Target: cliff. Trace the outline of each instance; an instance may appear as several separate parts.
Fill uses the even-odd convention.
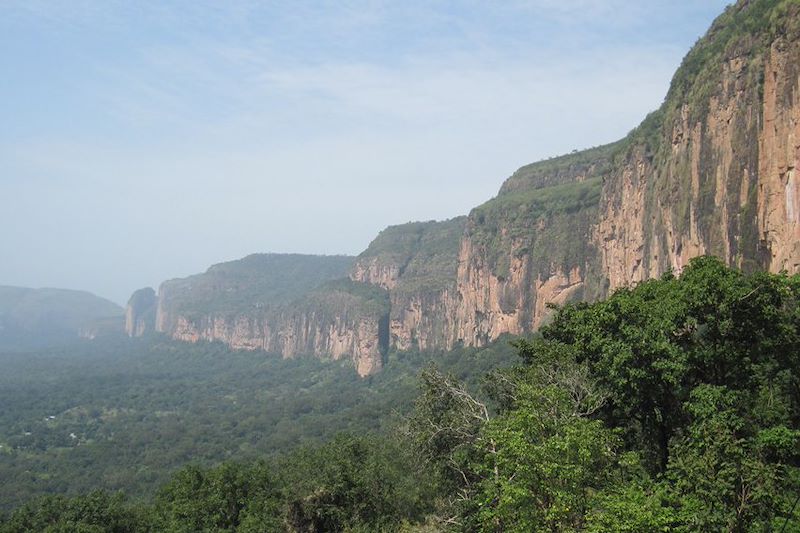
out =
[[[155,292],[152,288],[148,287],[135,291],[128,301],[125,312],[125,333],[130,337],[138,337],[144,335],[147,331],[154,331],[155,325],[156,311],[158,303]]]
[[[794,173],[800,151],[798,85],[800,6],[794,1],[764,1],[738,2],[717,19],[705,37],[689,52],[675,76],[664,104],[626,139],[624,148],[616,154],[617,162],[605,180],[593,240],[600,253],[601,271],[611,289],[659,275],[669,269],[679,271],[691,257],[711,253],[744,270],[797,271],[800,258],[798,223],[798,185]]]
[[[221,341],[234,349],[247,350],[261,350],[286,357],[309,355],[336,360],[350,358],[360,376],[370,375],[381,370],[386,344],[388,305],[383,291],[355,285],[347,279],[341,279],[321,286],[289,304],[265,307],[257,311],[223,314],[212,313],[197,315],[185,314],[167,315],[170,325],[169,329],[158,329],[175,339],[188,342],[209,341]]]
[[[794,0],[742,0],[725,11],[686,56],[672,81],[664,103],[625,138],[617,142],[522,167],[503,183],[497,196],[462,217],[442,222],[417,222],[386,228],[358,258],[342,258],[334,265],[318,258],[300,268],[277,256],[257,256],[213,267],[205,274],[162,284],[158,297],[154,328],[181,340],[221,340],[235,348],[262,349],[288,356],[304,353],[336,359],[349,356],[362,376],[379,370],[386,349],[446,350],[459,345],[480,346],[504,333],[520,334],[536,329],[547,317],[549,305],[601,297],[614,289],[682,268],[691,257],[711,253],[742,269],[798,272],[800,268],[800,184],[796,172],[800,146],[800,5]],[[138,306],[133,306],[129,331],[138,331]]]
[[[126,331],[129,336],[140,336],[156,331],[185,342],[220,341],[234,349],[263,350],[284,356],[313,355],[335,359],[350,357],[360,376],[380,371],[388,337],[388,303],[386,290],[354,282],[346,278],[354,259],[346,256],[316,256],[293,254],[255,254],[242,259],[212,266],[205,273],[162,283],[156,296],[152,289],[141,289],[132,295],[126,310]]]
[[[453,341],[473,345],[482,345],[503,333],[521,334],[535,329],[546,315],[548,303],[561,304],[574,299],[593,298],[603,293],[604,288],[596,271],[596,249],[591,240],[591,228],[597,218],[603,176],[610,172],[612,156],[619,145],[613,144],[523,167],[504,183],[497,197],[474,209],[470,214],[460,247],[457,277],[457,336]]]
[[[426,351],[452,348],[456,333],[454,313],[459,242],[466,224],[466,217],[458,217],[444,222],[418,222],[389,227],[380,233],[357,259],[350,274],[352,281],[370,284],[388,290],[390,305],[388,345],[393,349],[404,350],[416,349]]]

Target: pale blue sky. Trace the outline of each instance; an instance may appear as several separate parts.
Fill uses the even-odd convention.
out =
[[[359,253],[385,225],[460,215],[494,195],[504,179],[520,165],[550,156],[619,139],[661,102],[680,59],[728,3],[723,0],[647,0],[411,1],[267,2],[245,1],[0,0],[0,246],[0,284],[86,289],[124,304],[132,289],[203,270],[210,264],[256,252]]]

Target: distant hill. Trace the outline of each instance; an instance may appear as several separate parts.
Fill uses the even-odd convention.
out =
[[[123,309],[115,303],[84,291],[47,288],[37,289],[7,286],[0,286],[0,350],[32,348],[56,344],[86,336],[95,336],[99,330],[108,331],[122,325]]]

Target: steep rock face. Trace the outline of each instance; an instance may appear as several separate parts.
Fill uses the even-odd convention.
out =
[[[798,161],[800,161],[800,71],[800,45],[783,38],[772,43],[764,69],[763,131],[759,138],[758,193],[759,234],[769,249],[769,266],[772,271],[788,270],[796,273],[800,267],[800,178],[797,174]]]
[[[382,357],[379,332],[383,328],[379,317],[357,316],[354,321],[346,315],[319,316],[313,313],[307,314],[297,313],[279,317],[259,319],[242,315],[231,319],[216,317],[204,317],[198,320],[191,320],[182,316],[178,317],[171,335],[173,339],[194,343],[201,341],[220,341],[237,350],[262,350],[288,358],[300,355],[310,355],[337,360],[347,357],[351,358],[359,375],[364,376],[380,371],[382,367]]]
[[[657,276],[670,269],[680,271],[691,257],[711,253],[740,268],[797,271],[800,261],[798,197],[799,190],[795,174],[800,143],[798,98],[800,45],[797,40],[798,6],[789,2],[773,2],[773,10],[766,10],[766,2],[739,2],[717,20],[707,36],[690,52],[674,80],[665,104],[630,135],[617,164],[604,183],[599,216],[593,237],[600,254],[601,270],[611,289]]]
[[[155,320],[156,316],[157,300],[155,292],[152,288],[148,287],[134,292],[130,298],[126,307],[125,314],[125,333],[130,337],[139,337],[148,332],[152,332],[155,328]]]
[[[506,332],[516,334],[536,329],[548,313],[547,304],[601,297],[616,288],[661,275],[668,270],[680,271],[692,257],[711,253],[740,268],[798,271],[800,260],[800,191],[795,171],[800,153],[800,118],[798,114],[800,57],[800,7],[795,1],[741,1],[727,10],[686,57],[662,106],[621,142],[522,167],[502,185],[498,197],[471,212],[460,249],[454,297],[441,307],[455,312],[450,344],[481,345]]]
[[[390,337],[392,348],[403,351],[409,350],[432,351],[452,349],[456,335],[455,318],[455,287],[447,287],[429,292],[421,291],[395,292],[391,294]]]
[[[460,248],[456,281],[456,332],[451,344],[482,345],[505,333],[520,334],[535,329],[546,315],[548,303],[557,304],[579,298],[596,296],[602,289],[592,280],[587,281],[587,273],[595,267],[595,251],[590,241],[590,228],[596,217],[602,177],[608,169],[617,144],[613,144],[523,167],[506,182],[496,198],[473,210],[470,214]]]
[[[349,276],[354,281],[376,285],[388,290],[394,289],[397,284],[401,269],[401,261],[383,257],[369,257],[359,259],[354,266]]]
[[[257,315],[300,298],[329,281],[345,277],[353,263],[353,258],[346,256],[320,256],[296,254],[254,254],[241,259],[213,265],[204,273],[164,282],[160,285],[156,317],[156,331],[169,332],[176,326],[175,320],[178,316],[205,317],[212,315],[230,317],[241,314],[246,316]]]
[[[374,291],[365,296],[363,288],[352,289],[347,281],[343,280],[321,288],[284,309],[248,315],[240,314],[229,317],[209,315],[192,318],[181,315],[175,317],[174,324],[168,332],[173,339],[194,343],[200,341],[220,341],[234,349],[247,350],[262,350],[288,357],[309,355],[336,360],[350,357],[359,375],[364,376],[380,371],[382,367],[382,355],[386,348],[388,302],[383,291]]]
[[[712,254],[740,267],[764,267],[760,238],[747,228],[754,223],[754,197],[758,195],[758,143],[760,120],[758,106],[758,87],[753,78],[757,64],[734,58],[724,63],[721,74],[721,81],[700,112],[685,103],[673,108],[665,106],[661,138],[650,144],[633,135],[634,142],[624,157],[622,165],[606,182],[595,238],[601,253],[602,267],[612,289],[657,276],[669,269],[680,271],[690,258],[704,254]]]

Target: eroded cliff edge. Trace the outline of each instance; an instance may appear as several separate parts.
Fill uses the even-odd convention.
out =
[[[346,256],[320,256],[293,254],[255,254],[239,260],[215,265],[202,274],[164,282],[159,288],[152,328],[177,340],[189,342],[220,341],[234,349],[261,350],[287,357],[310,355],[334,359],[351,358],[359,375],[365,376],[380,371],[388,333],[388,300],[384,290],[349,280],[346,276],[354,260]],[[133,320],[127,331],[130,336],[140,336],[148,331],[137,327],[144,322]],[[138,316],[137,309],[129,303],[128,314]]]
[[[713,254],[742,269],[800,270],[800,186],[796,172],[800,151],[800,8],[796,0],[743,0],[726,10],[686,57],[674,77],[663,105],[620,142],[521,167],[504,183],[495,198],[472,210],[469,216],[442,222],[410,223],[385,229],[358,258],[344,258],[334,266],[312,259],[300,270],[276,260],[234,262],[211,268],[205,275],[211,290],[197,276],[164,283],[159,291],[154,328],[184,341],[221,340],[235,348],[268,350],[288,357],[303,353],[336,359],[351,357],[361,376],[379,371],[386,349],[436,351],[461,345],[480,346],[505,333],[519,334],[533,330],[547,317],[548,304],[601,297],[613,289],[682,268],[694,255]],[[294,286],[291,296],[264,286]]]

